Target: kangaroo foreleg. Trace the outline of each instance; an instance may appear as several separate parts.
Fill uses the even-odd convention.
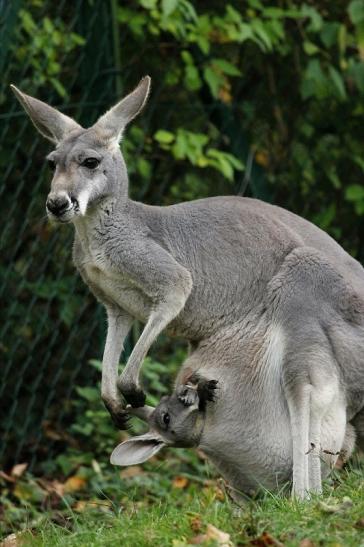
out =
[[[163,330],[178,314],[183,308],[188,296],[188,292],[175,290],[171,296],[166,298],[163,303],[159,304],[151,314],[140,337],[137,342],[130,356],[126,366],[123,372],[118,379],[118,388],[129,404],[136,408],[145,404],[145,395],[139,384],[139,375],[142,363],[151,345],[157,337]]]
[[[115,424],[120,429],[125,429],[127,416],[117,388],[118,370],[119,359],[123,348],[123,343],[132,325],[133,319],[126,311],[107,308],[108,324],[108,329],[102,364],[102,372],[101,391],[103,402],[110,413]]]

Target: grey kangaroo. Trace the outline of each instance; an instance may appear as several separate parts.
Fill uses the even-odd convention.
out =
[[[138,380],[141,364],[151,345],[162,330],[189,340],[197,349],[213,347],[217,340],[228,340],[235,362],[227,367],[234,376],[232,398],[241,396],[246,378],[254,396],[254,405],[263,405],[262,384],[272,387],[264,390],[282,398],[276,401],[277,408],[286,407],[289,417],[293,467],[293,492],[303,498],[309,489],[321,490],[319,458],[310,458],[314,463],[308,467],[306,452],[319,451],[322,428],[325,419],[334,422],[343,438],[346,423],[364,406],[364,270],[333,239],[309,222],[283,209],[253,199],[234,197],[209,198],[165,207],[149,206],[129,199],[127,171],[119,145],[125,126],[140,112],[148,97],[151,79],[145,76],[136,88],[88,129],[48,105],[13,88],[14,92],[40,133],[57,145],[48,157],[55,170],[46,206],[49,218],[60,223],[72,222],[75,227],[74,262],[82,277],[97,298],[106,306],[108,329],[103,359],[102,397],[115,422],[122,427],[125,420],[125,400],[134,407],[143,406],[145,397]],[[118,378],[118,364],[124,340],[135,318],[144,322],[145,327],[130,356],[122,374]]]

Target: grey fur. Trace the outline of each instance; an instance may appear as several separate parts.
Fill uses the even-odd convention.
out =
[[[59,222],[73,222],[75,227],[74,263],[95,296],[106,306],[109,326],[103,361],[102,397],[117,424],[124,425],[125,403],[119,398],[119,390],[133,406],[142,406],[145,398],[139,384],[139,370],[150,346],[162,330],[189,340],[196,349],[189,359],[195,368],[208,371],[207,377],[219,380],[226,395],[210,415],[216,422],[215,432],[224,429],[212,455],[217,461],[230,439],[242,438],[242,443],[228,448],[233,461],[219,465],[244,468],[253,460],[258,479],[262,481],[276,469],[284,475],[293,464],[293,492],[304,498],[308,489],[321,490],[320,448],[335,423],[338,429],[334,448],[342,449],[347,423],[364,407],[364,269],[326,234],[307,221],[283,209],[252,199],[233,197],[210,198],[166,207],[154,207],[129,200],[127,171],[118,143],[126,124],[138,114],[148,97],[150,80],[147,76],[137,88],[89,129],[84,129],[51,107],[16,90],[16,95],[41,133],[58,143],[49,158],[57,163],[47,203],[49,218]],[[117,369],[123,342],[135,318],[146,324],[120,378]],[[88,157],[100,162],[95,169],[88,169],[84,163]]]

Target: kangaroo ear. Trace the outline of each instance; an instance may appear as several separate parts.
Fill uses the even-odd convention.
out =
[[[165,445],[164,441],[160,437],[155,434],[147,433],[143,435],[129,439],[118,445],[113,451],[110,458],[111,464],[116,465],[124,466],[140,464],[144,462],[160,451]]]
[[[102,132],[106,133],[106,137],[120,141],[124,129],[129,122],[141,111],[145,104],[149,95],[151,80],[150,76],[145,76],[134,90],[102,116],[99,119],[93,127],[96,129],[101,129]]]
[[[37,99],[23,93],[13,85],[10,85],[12,90],[24,109],[30,117],[34,125],[43,136],[54,143],[58,143],[60,141],[71,131],[75,129],[81,129],[81,126],[71,118],[61,113],[56,109]]]

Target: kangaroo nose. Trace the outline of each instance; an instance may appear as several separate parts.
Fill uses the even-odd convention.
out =
[[[61,215],[68,209],[70,205],[70,201],[67,196],[61,195],[63,196],[60,196],[48,197],[46,204],[47,209],[53,214],[56,216],[60,216]]]

